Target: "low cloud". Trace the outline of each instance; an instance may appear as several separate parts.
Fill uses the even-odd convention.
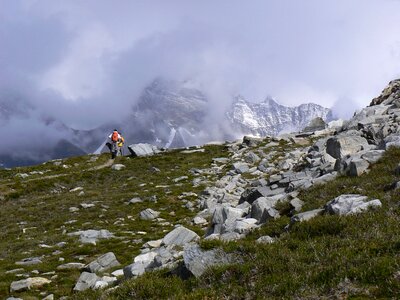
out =
[[[105,1],[0,0],[0,99],[0,108],[14,99],[21,101],[34,112],[22,119],[3,121],[0,134],[5,134],[10,129],[26,131],[23,138],[32,145],[47,127],[40,125],[42,116],[51,117],[73,128],[86,129],[94,128],[104,123],[122,120],[131,113],[143,90],[156,78],[160,77],[181,82],[188,81],[208,97],[210,105],[207,123],[217,136],[220,126],[216,125],[236,94],[241,94],[248,100],[258,102],[270,95],[281,104],[292,106],[307,102],[313,102],[333,109],[337,117],[348,118],[356,108],[364,107],[381,91],[388,81],[400,75],[400,25],[400,2],[387,0],[322,1],[271,1],[257,0],[246,3],[237,0],[207,1],[196,2],[179,0],[165,1],[121,1],[117,3]],[[50,129],[49,139],[56,138]],[[0,148],[0,153],[8,150]]]

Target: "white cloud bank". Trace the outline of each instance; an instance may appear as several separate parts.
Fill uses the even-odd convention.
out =
[[[269,94],[282,104],[295,105],[306,102],[314,102],[335,109],[340,116],[348,116],[348,111],[365,105],[381,91],[388,81],[400,76],[400,1],[382,0],[335,0],[329,1],[307,0],[298,1],[280,0],[264,0],[242,1],[237,0],[205,1],[183,0],[117,1],[95,0],[82,1],[24,0],[0,0],[0,92],[15,93],[45,113],[50,114],[71,126],[88,128],[96,126],[107,119],[120,119],[137,99],[144,86],[159,76],[177,80],[191,80],[206,93],[215,108],[214,113],[218,114],[230,103],[232,96],[239,93],[254,101],[261,101]],[[3,96],[0,101],[10,101]]]

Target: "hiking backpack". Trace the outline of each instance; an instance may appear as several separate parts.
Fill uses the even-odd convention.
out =
[[[118,141],[118,137],[119,135],[117,131],[114,131],[112,135],[111,139],[113,142],[117,142]]]

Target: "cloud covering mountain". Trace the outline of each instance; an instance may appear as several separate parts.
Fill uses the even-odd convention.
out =
[[[70,128],[91,129],[107,122],[118,122],[129,116],[143,91],[156,78],[161,77],[180,82],[186,81],[204,93],[211,105],[207,113],[208,125],[218,121],[230,105],[235,95],[242,94],[247,99],[263,99],[269,94],[285,105],[297,105],[311,101],[333,109],[339,116],[347,114],[355,108],[365,106],[387,81],[400,75],[400,2],[388,0],[320,1],[265,1],[257,0],[246,3],[237,0],[207,1],[102,1],[0,0],[0,107],[8,107],[8,117],[2,117],[0,131],[2,137],[12,131],[19,137],[0,147],[0,154],[42,146],[42,136],[47,144],[56,144],[60,138],[69,137],[71,131],[52,130],[44,120],[55,119]]]

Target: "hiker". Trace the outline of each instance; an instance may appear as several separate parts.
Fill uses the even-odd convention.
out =
[[[121,138],[120,134],[119,134],[117,129],[114,129],[113,134],[112,132],[109,136],[110,141],[111,139],[111,143],[108,145],[111,152],[111,158],[114,160],[118,153],[118,142]]]
[[[117,145],[119,150],[118,151],[119,155],[122,156],[123,156],[123,150],[124,142],[125,142],[124,138],[121,133],[119,133],[120,137],[120,139],[118,141]]]

